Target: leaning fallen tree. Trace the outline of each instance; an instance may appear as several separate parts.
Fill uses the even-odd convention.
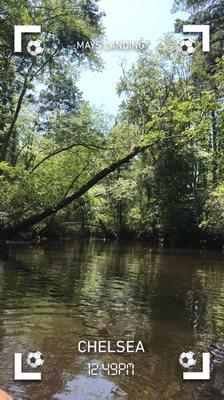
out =
[[[30,216],[20,221],[10,225],[6,226],[0,230],[0,239],[6,239],[15,238],[17,234],[25,231],[31,227],[53,215],[78,199],[90,190],[94,186],[99,182],[119,168],[126,164],[138,154],[148,148],[151,145],[149,144],[142,145],[136,146],[127,154],[123,157],[119,159],[100,171],[73,193],[65,197],[58,202],[49,207],[46,208],[39,213]]]

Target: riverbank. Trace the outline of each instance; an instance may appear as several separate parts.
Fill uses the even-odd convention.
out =
[[[217,236],[207,235],[204,233],[200,235],[195,235],[195,236],[175,234],[171,235],[159,232],[156,234],[146,236],[142,235],[122,235],[121,237],[108,235],[103,234],[103,235],[96,234],[94,235],[88,232],[82,233],[72,233],[65,232],[64,234],[60,233],[61,234],[47,235],[30,233],[24,234],[20,234],[18,238],[13,238],[9,240],[0,240],[0,244],[6,244],[19,245],[24,244],[41,245],[45,243],[51,243],[53,242],[84,239],[94,240],[111,241],[111,242],[115,241],[141,243],[146,243],[152,246],[168,248],[179,247],[187,249],[194,249],[215,250],[224,252],[224,236],[221,235]]]

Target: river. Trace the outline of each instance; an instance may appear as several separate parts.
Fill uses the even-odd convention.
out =
[[[0,248],[0,386],[11,394],[15,400],[181,400],[213,400],[224,399],[224,257],[223,253],[201,250],[190,250],[155,248],[146,243],[133,243],[93,240],[73,240],[54,243],[48,243],[37,246],[29,245],[9,245]],[[78,341],[105,340],[115,344],[118,340],[142,342],[146,353],[126,354],[109,354],[79,353],[78,348]],[[34,372],[26,363],[26,357],[30,350],[40,350],[46,360],[40,369],[42,376],[41,382],[31,382],[13,381],[13,358],[15,351],[23,354],[23,371]],[[181,352],[192,350],[198,359],[193,371],[201,371],[201,352],[211,352],[211,381],[183,381],[182,377],[183,369],[177,361]],[[101,365],[128,363],[134,364],[135,375],[124,373],[113,375],[105,369],[96,376],[89,376],[88,363],[94,363]]]

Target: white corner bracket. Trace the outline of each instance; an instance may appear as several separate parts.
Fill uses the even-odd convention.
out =
[[[202,33],[202,48],[203,52],[209,52],[210,50],[210,25],[184,25],[183,28],[183,32],[186,33]]]
[[[202,372],[184,372],[183,375],[183,379],[186,380],[210,380],[210,353],[203,353],[202,356]]]
[[[28,373],[22,372],[22,354],[20,353],[15,353],[14,356],[14,380],[25,381],[40,381],[41,379],[41,373],[37,373],[27,372]]]
[[[29,33],[41,33],[41,26],[39,25],[15,25],[14,28],[14,52],[21,53],[22,49],[22,34]]]

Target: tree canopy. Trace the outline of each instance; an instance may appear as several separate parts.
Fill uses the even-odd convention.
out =
[[[223,26],[222,1],[175,1],[174,8],[189,12],[189,22],[211,23],[212,31],[211,53],[202,53],[199,41],[195,54],[187,60],[179,53],[177,37],[166,34],[156,49],[141,51],[136,63],[128,70],[121,64],[122,77],[116,87],[122,101],[118,114],[114,119],[100,110],[94,109],[84,98],[78,87],[78,79],[86,63],[91,68],[101,68],[99,56],[92,48],[78,49],[76,45],[77,41],[101,39],[103,34],[102,15],[95,1],[81,1],[53,0],[31,1],[25,0],[21,2],[9,1],[4,5],[0,29],[1,44],[0,65],[1,84],[0,89],[0,238],[17,238],[23,233],[56,235],[73,234],[104,235],[112,237],[137,237],[142,239],[165,237],[174,242],[181,241],[187,243],[203,238],[207,235],[212,238],[224,236],[223,169],[224,136],[223,125],[223,79],[222,38]],[[45,52],[34,59],[27,53],[25,40],[22,54],[14,54],[13,49],[13,25],[18,24],[41,24],[43,33],[37,36],[44,42]],[[176,21],[177,30],[183,22]]]

